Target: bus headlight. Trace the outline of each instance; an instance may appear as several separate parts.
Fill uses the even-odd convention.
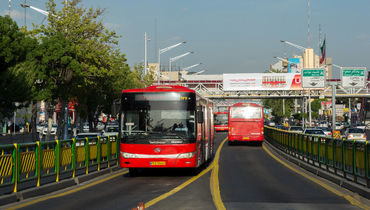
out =
[[[128,153],[124,152],[120,152],[122,157],[127,159],[130,158],[136,158],[136,154]]]
[[[188,152],[190,153],[185,153],[179,154],[177,158],[179,159],[182,158],[190,158],[194,157],[195,153],[196,152]]]

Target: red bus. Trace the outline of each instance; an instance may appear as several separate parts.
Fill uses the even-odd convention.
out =
[[[238,141],[253,141],[262,143],[264,139],[264,124],[263,107],[257,104],[253,103],[238,103],[229,107],[229,127],[228,142],[230,143]]]
[[[214,125],[215,131],[228,131],[228,106],[217,106],[215,107],[214,118]]]
[[[125,90],[122,92],[119,135],[120,137],[120,166],[124,168],[128,168],[131,175],[136,174],[139,168],[197,168],[212,158],[214,153],[213,128],[212,102],[202,97],[193,90],[182,86],[157,85],[159,86],[151,86],[144,89],[135,89]]]

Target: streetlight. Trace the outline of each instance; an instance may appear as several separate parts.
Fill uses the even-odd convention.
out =
[[[150,40],[147,35],[145,31],[144,35],[145,45],[144,61],[144,75],[148,74],[147,73],[147,41],[151,41]]]
[[[198,75],[205,72],[206,71],[208,70],[201,70],[201,71],[194,73],[194,75]]]
[[[160,49],[159,47],[158,54],[158,68],[159,66],[158,73],[158,84],[160,84],[160,69],[161,71],[160,64],[160,56],[161,54],[170,50],[182,44],[184,44],[187,42],[185,41],[178,43],[174,45],[170,46],[166,48]]]
[[[191,54],[195,53],[191,51],[192,52],[188,52],[183,54],[169,59],[169,70],[171,73],[171,66],[172,62],[173,62],[177,60],[190,54]]]
[[[183,68],[184,71],[191,69],[197,66],[203,64],[201,63],[197,63],[199,64],[194,64],[194,65]]]

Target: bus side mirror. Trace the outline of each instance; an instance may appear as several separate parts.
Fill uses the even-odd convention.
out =
[[[203,123],[204,122],[203,111],[197,111],[197,122],[199,123]]]

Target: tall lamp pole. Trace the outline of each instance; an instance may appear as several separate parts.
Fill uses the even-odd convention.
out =
[[[190,54],[192,54],[195,52],[188,52],[183,54],[169,59],[169,70],[171,73],[171,69],[172,65],[171,67],[172,62],[173,62]]]
[[[158,78],[158,84],[160,84],[160,70],[161,72],[160,63],[160,56],[161,54],[170,50],[182,44],[184,44],[187,42],[185,41],[178,43],[174,45],[170,46],[166,48],[160,49],[159,47],[158,52],[158,76],[157,74]]]

